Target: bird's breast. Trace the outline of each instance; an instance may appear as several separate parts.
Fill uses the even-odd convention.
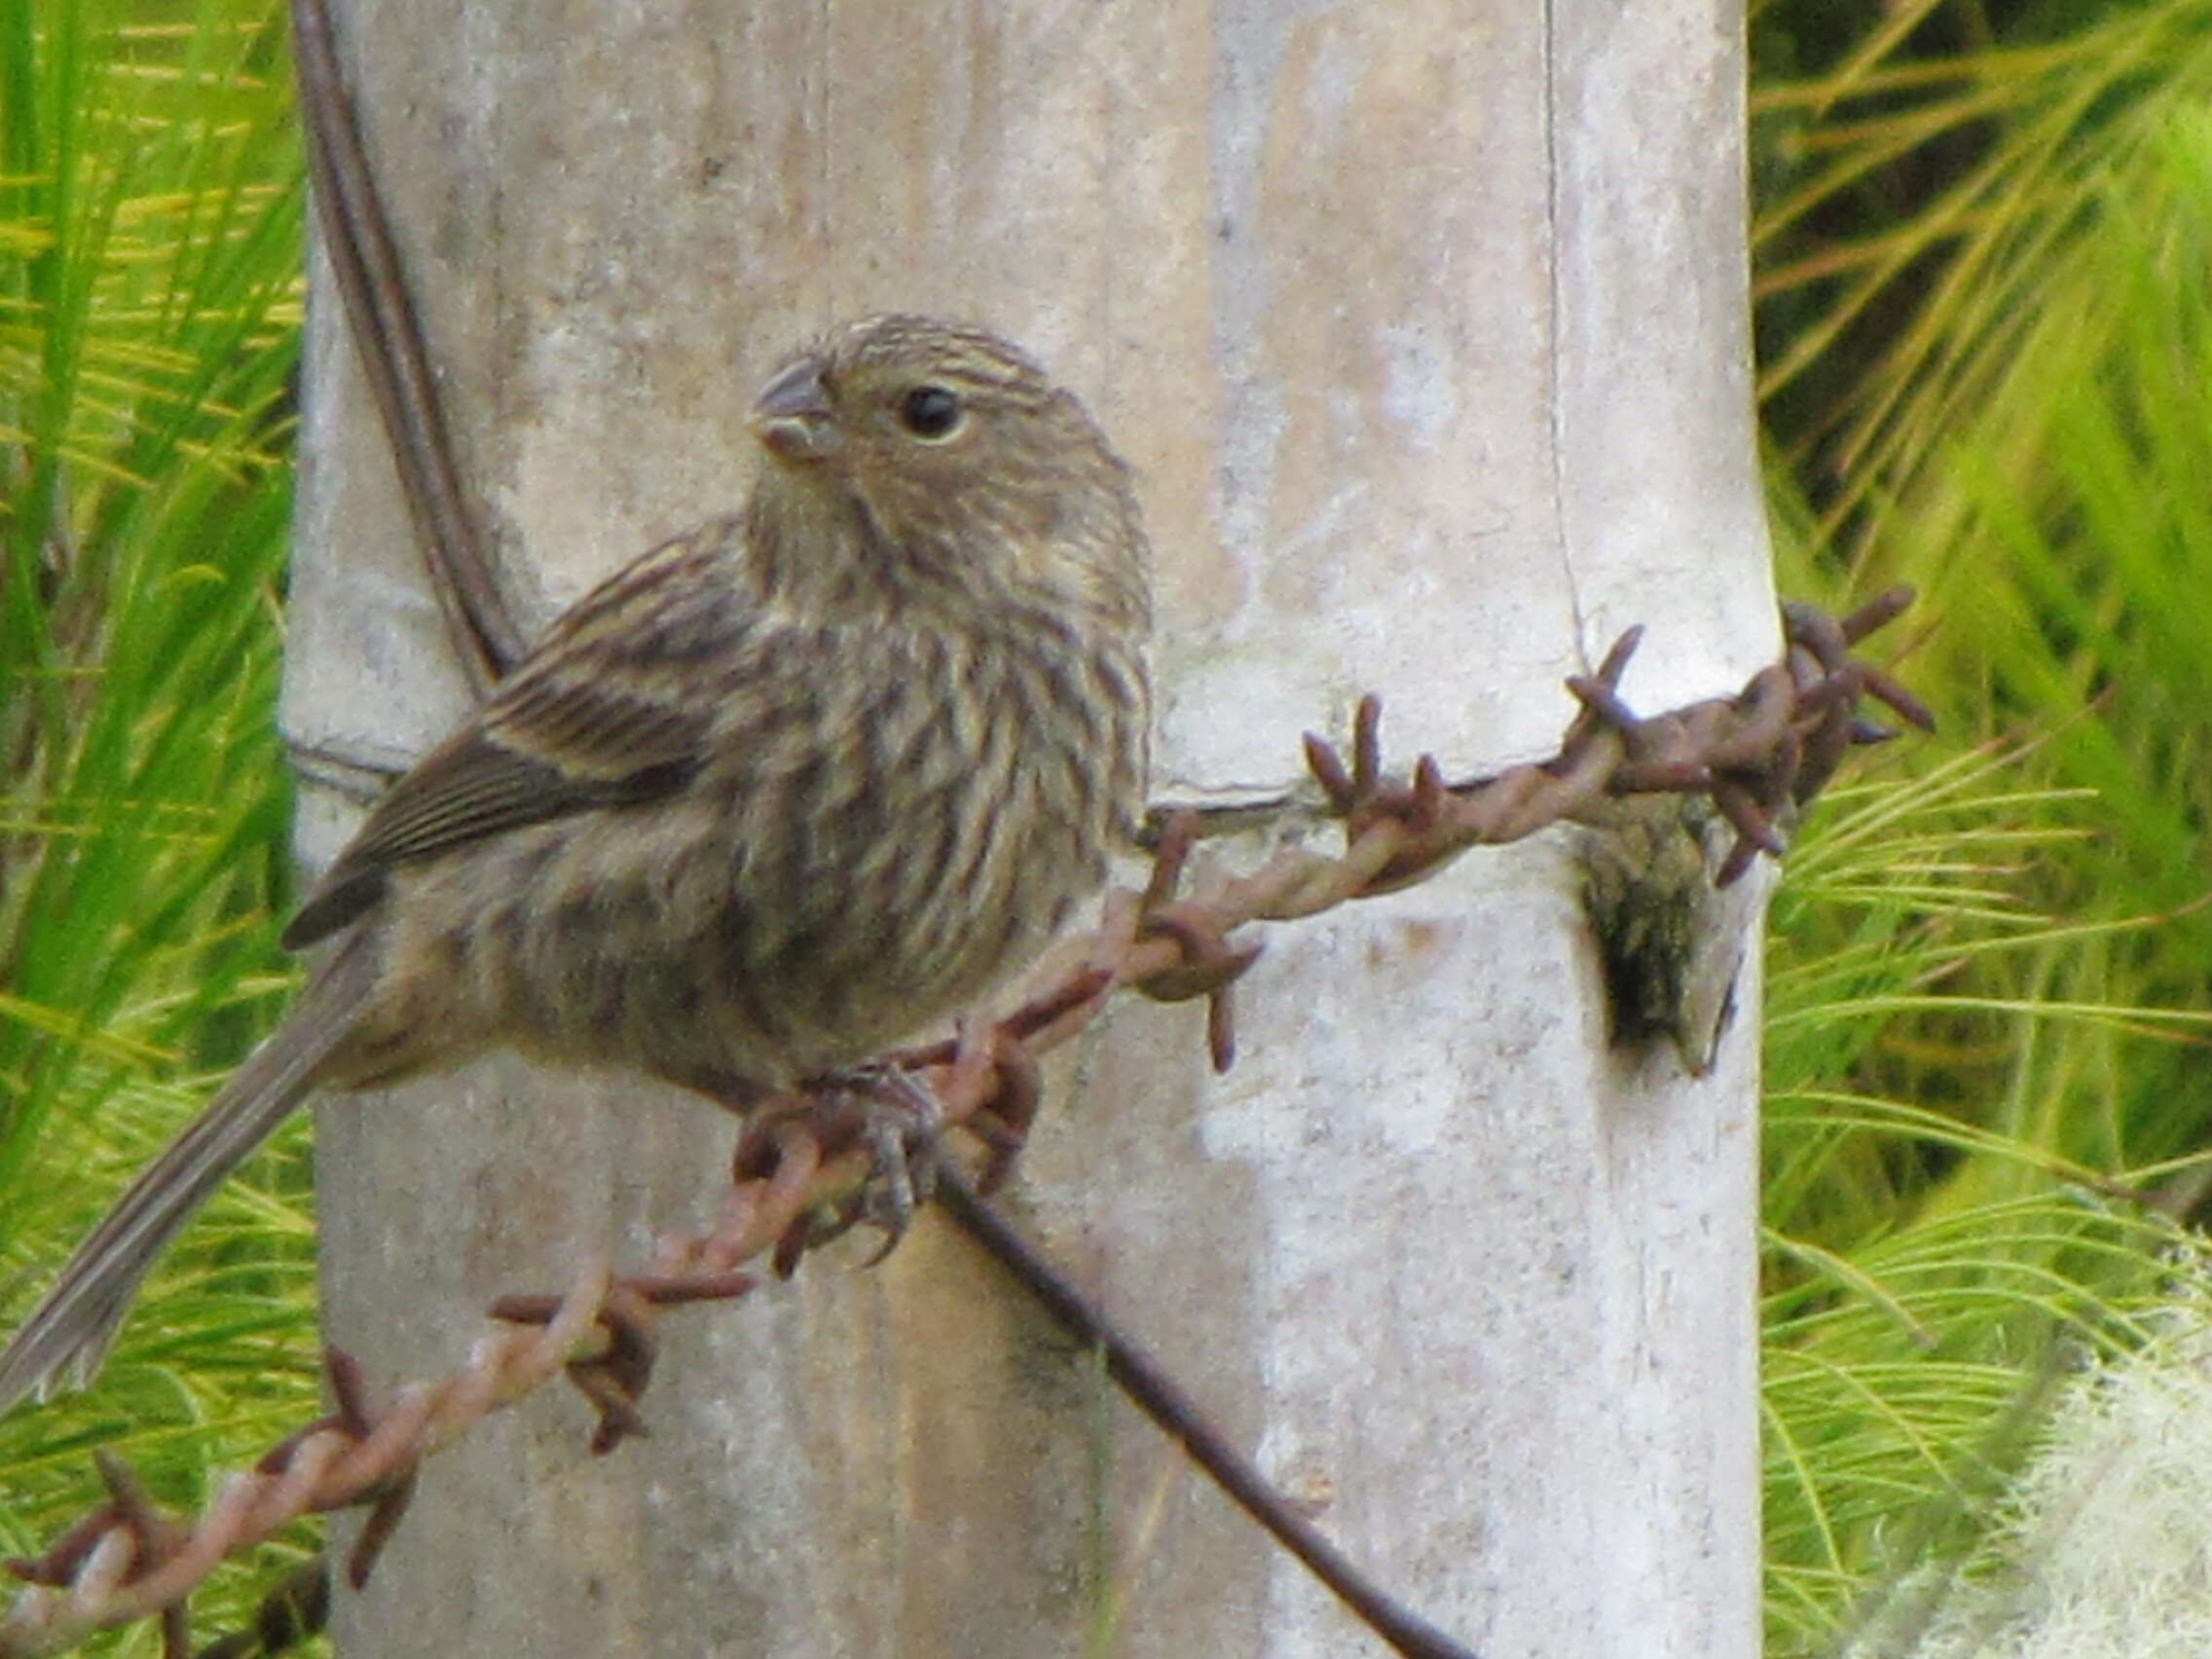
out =
[[[1110,845],[1128,831],[1140,799],[1146,714],[1141,665],[1134,656],[1054,642],[1051,650],[930,636],[848,649],[849,660],[799,677],[806,693],[744,701],[716,733],[708,761],[677,796],[520,830],[419,879],[445,886],[396,913],[447,919],[404,946],[444,964],[448,1018],[556,1060],[621,1064],[686,1083],[737,1080],[767,1088],[864,1059],[956,1014],[1027,959],[1102,877]]]

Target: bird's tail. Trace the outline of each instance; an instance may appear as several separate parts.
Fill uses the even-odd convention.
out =
[[[132,1184],[74,1254],[53,1286],[0,1354],[0,1415],[30,1394],[43,1399],[58,1386],[82,1386],[94,1377],[153,1263],[211,1193],[263,1143],[314,1087],[333,1052],[350,1034],[369,985],[367,941],[356,934],[320,966],[276,1032],[243,1063],[211,1103]]]

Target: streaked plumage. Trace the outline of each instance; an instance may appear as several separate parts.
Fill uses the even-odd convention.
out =
[[[0,1405],[95,1368],[151,1260],[209,1192],[313,1088],[386,1084],[501,1044],[555,1061],[624,1065],[741,1105],[759,1091],[857,1061],[970,1002],[1025,958],[1101,878],[1109,846],[1131,836],[1141,802],[1147,724],[1148,556],[1126,470],[1077,402],[1017,350],[980,331],[898,315],[849,324],[788,364],[763,390],[753,423],[767,454],[744,509],[651,550],[576,603],[468,723],[391,787],[286,932],[291,946],[330,943],[292,1014],[196,1124],[126,1195],[0,1357]]]

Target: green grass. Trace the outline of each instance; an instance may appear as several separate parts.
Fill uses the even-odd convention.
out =
[[[9,756],[0,802],[0,1302],[18,1312],[54,1261],[264,1026],[289,983],[271,921],[286,891],[284,760],[271,721],[278,661],[278,589],[289,507],[290,390],[297,347],[302,194],[278,4],[144,5],[82,0],[69,6],[0,8],[0,743]],[[305,1170],[296,1137],[216,1205],[125,1337],[99,1391],[0,1421],[0,1551],[34,1553],[88,1504],[89,1450],[108,1445],[138,1465],[164,1500],[199,1501],[215,1472],[249,1456],[316,1410]],[[113,1640],[107,1651],[153,1651],[142,1631]],[[236,1590],[209,1598],[209,1612],[235,1615]]]
[[[1822,1652],[1866,1596],[1926,1559],[1971,1550],[1991,1518],[2052,1376],[2081,1352],[2120,1352],[2143,1339],[2162,1303],[2175,1228],[2142,1200],[2175,1171],[2128,1171],[2070,1155],[2049,1112],[2047,1055],[2111,1043],[2142,1049],[2194,1040],[2200,1020],[2069,997],[2034,980],[2041,965],[2149,928],[2141,919],[2053,920],[2021,900],[2037,874],[2078,853],[2096,803],[2079,792],[2021,786],[2040,754],[1995,748],[1946,758],[1934,751],[1899,760],[1911,776],[1844,788],[1824,804],[1787,869],[1770,949],[1762,1294],[1769,1639],[1775,1655]]]
[[[1787,582],[1798,588],[1904,576],[1922,587],[1927,631],[1904,671],[1966,745],[2018,732],[2034,743],[1997,773],[1972,756],[1938,761],[1916,789],[1852,802],[1794,866],[1779,910],[1770,1028],[1768,1394],[1771,1651],[1817,1653],[1918,1562],[1969,1554],[1996,1512],[2057,1364],[2140,1343],[2171,1290],[2166,1252],[2193,1248],[2212,1129],[2205,985],[2212,973],[2205,678],[2212,673],[2212,6],[2201,0],[1990,12],[1920,0],[1860,17],[1863,32],[1758,95],[1763,382]],[[1773,4],[1761,23],[1801,27],[1810,7]]]

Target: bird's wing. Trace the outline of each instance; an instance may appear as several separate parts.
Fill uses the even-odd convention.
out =
[[[721,522],[655,549],[616,574],[566,612],[536,650],[499,686],[476,718],[398,780],[379,801],[288,927],[282,942],[296,950],[348,926],[381,899],[393,867],[507,830],[586,810],[649,802],[684,787],[701,763],[712,719],[712,701],[698,695],[713,653],[726,658],[751,629],[728,566],[736,526]]]

